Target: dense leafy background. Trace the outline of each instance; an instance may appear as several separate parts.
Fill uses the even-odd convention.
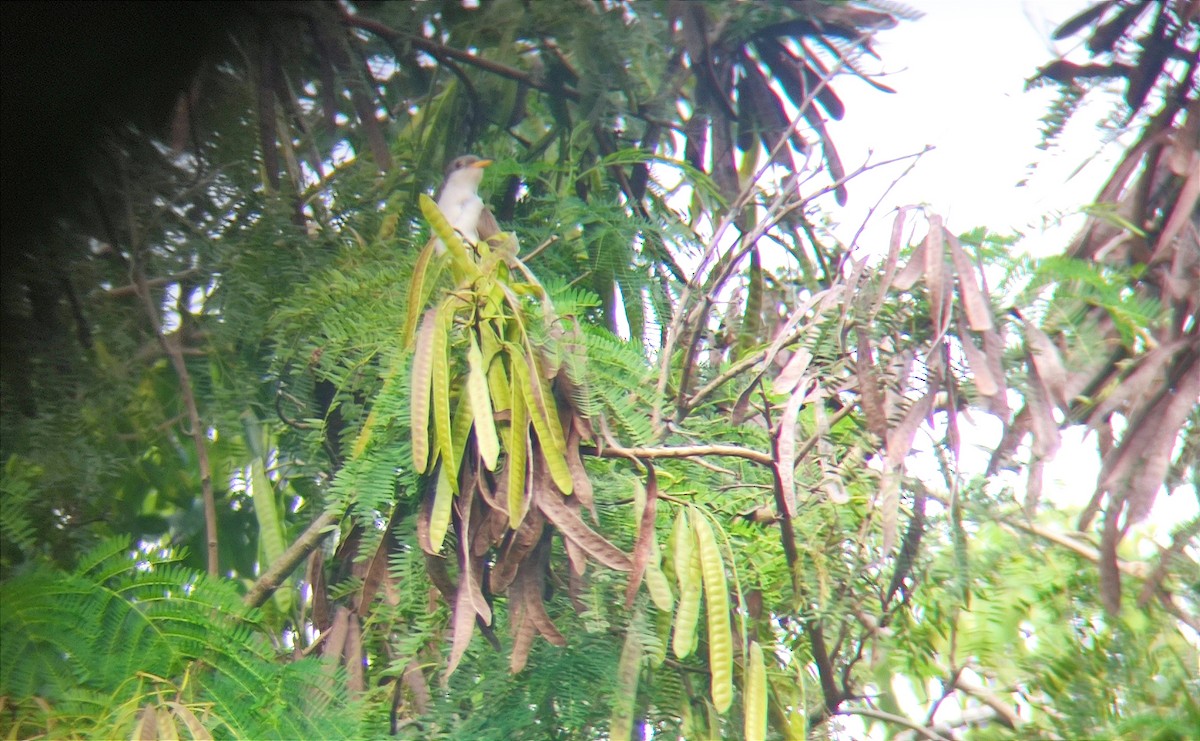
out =
[[[169,127],[132,117],[110,127],[52,229],[6,230],[3,302],[0,728],[16,737],[407,737],[411,738],[834,737],[876,725],[878,734],[932,738],[1192,738],[1198,729],[1196,521],[1180,524],[1169,547],[1148,547],[1136,527],[1162,488],[1195,497],[1200,331],[1197,327],[1198,29],[1189,3],[1098,4],[1059,30],[1083,39],[1087,61],[1053,61],[1033,79],[1064,91],[1047,120],[1049,141],[1089,92],[1117,88],[1129,150],[1097,195],[1086,231],[1057,258],[1037,262],[1013,254],[1011,240],[912,209],[873,262],[845,248],[827,230],[855,185],[824,125],[846,115],[838,83],[869,71],[872,35],[916,16],[893,3],[573,3],[457,2],[258,5],[236,12],[177,96]],[[411,377],[420,365],[404,335],[422,309],[456,306],[441,370],[449,404],[470,410],[468,346],[492,332],[508,344],[494,368],[547,381],[546,422],[560,425],[575,492],[564,498],[545,427],[529,436],[525,529],[507,529],[512,410],[499,382],[486,384],[505,451],[495,472],[483,465],[478,434],[465,434],[447,475],[414,464]],[[520,239],[520,257],[449,268],[441,281],[412,281],[431,230],[418,205],[450,158],[467,150],[495,158],[483,186],[500,221]],[[1084,513],[1053,512],[1040,501],[1041,471],[1068,426],[1096,429],[1104,466]],[[987,413],[1006,425],[985,477],[958,462],[968,416]],[[429,540],[442,475],[461,486],[441,549]],[[905,465],[918,433],[931,441],[934,475],[914,476]]]

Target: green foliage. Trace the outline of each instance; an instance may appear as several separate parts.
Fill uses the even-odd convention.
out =
[[[49,349],[27,337],[21,373],[4,370],[0,544],[0,733],[129,738],[150,717],[219,737],[606,738],[613,729],[665,739],[756,736],[765,710],[770,738],[824,738],[868,700],[891,715],[943,721],[942,703],[991,714],[954,731],[965,738],[1183,738],[1200,722],[1195,651],[1172,616],[1153,603],[1106,616],[1093,563],[1031,528],[1062,523],[1046,510],[1017,515],[1013,495],[964,478],[957,427],[984,405],[958,352],[980,332],[937,323],[937,301],[961,299],[962,283],[888,291],[883,271],[825,241],[828,222],[799,159],[820,145],[829,176],[842,179],[823,121],[843,107],[827,84],[741,214],[728,211],[806,89],[835,64],[853,66],[860,32],[903,14],[890,3],[593,3],[577,14],[515,0],[306,6],[304,22],[263,14],[270,33],[239,39],[247,56],[208,71],[193,116],[196,150],[181,158],[134,131],[112,153],[126,170],[105,213],[118,227],[56,266],[86,294],[73,315],[61,296],[58,320],[92,339]],[[1007,277],[982,300],[1002,325],[989,352],[1011,389],[1029,390],[1020,350],[1003,335],[1011,306],[1063,344],[1066,371],[1086,369],[1117,349],[1100,325],[1110,319],[1124,351],[1143,350],[1172,315],[1136,285],[1147,271],[1088,260],[1011,258],[1013,238],[979,230],[963,235],[970,268]],[[445,159],[468,148],[495,158],[482,192],[522,250],[467,244],[437,225],[456,259],[413,280],[430,233],[419,205]],[[504,506],[550,495],[619,558],[644,561],[640,588],[627,575],[571,553],[563,527],[543,523],[527,545],[544,545],[520,595],[489,580],[520,538]],[[241,595],[322,510],[343,515],[260,610],[244,607]],[[908,417],[934,440],[920,479],[895,466],[893,523],[906,535],[888,549],[880,463],[909,451],[897,429]],[[411,335],[427,305],[442,306],[438,399],[414,398]],[[512,673],[514,608],[538,604],[565,646],[534,639],[522,671]],[[543,415],[530,428],[498,403],[520,371]],[[206,477],[214,485],[220,573],[202,576]],[[514,425],[530,449],[562,448],[508,478]],[[425,403],[440,405],[432,458],[412,444]],[[1197,604],[1183,556],[1162,573],[1184,607]],[[1195,485],[1193,438],[1168,474],[1169,483]],[[423,549],[421,525],[436,506],[443,549]],[[1066,94],[1045,121],[1053,138],[1079,102]],[[436,456],[467,473],[437,495]],[[808,368],[786,391],[774,383],[797,356]],[[746,80],[782,69],[793,74],[756,93]],[[498,428],[504,441],[482,440],[472,414]],[[148,302],[128,283],[133,266],[147,276]],[[753,245],[741,239],[762,219],[777,220]],[[905,706],[892,685],[908,682],[920,707]],[[656,517],[642,519],[653,467]],[[780,518],[786,472],[796,511]],[[264,82],[272,54],[281,56],[278,84]],[[880,395],[878,420],[864,396],[873,381]],[[499,376],[471,375],[486,354]],[[178,346],[187,378],[162,352]],[[192,393],[200,420],[194,429],[184,391]],[[1116,208],[1093,211],[1124,229]],[[950,258],[917,267],[960,270]],[[1011,730],[1003,707],[1023,711]]]
[[[355,715],[337,675],[310,658],[282,664],[263,630],[260,614],[243,606],[234,587],[179,565],[176,553],[151,549],[132,552],[125,538],[113,538],[80,557],[79,565],[70,574],[39,566],[0,584],[0,628],[6,637],[0,650],[0,690],[13,704],[4,717],[5,727],[20,736],[39,728],[52,728],[55,736],[129,737],[136,709],[165,695],[198,710],[206,728],[217,737],[246,738],[289,737],[346,738],[354,733]]]

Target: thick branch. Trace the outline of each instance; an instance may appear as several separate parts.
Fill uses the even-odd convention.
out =
[[[871,707],[847,706],[832,714],[838,716],[862,716],[868,718],[874,718],[885,723],[895,723],[913,731],[931,741],[949,741],[946,737],[931,728],[926,728],[912,719],[875,709]]]
[[[908,718],[865,707],[853,706],[846,706],[833,714],[838,715],[860,715],[903,726],[912,730],[921,736],[932,741],[949,741],[946,737]]]
[[[330,527],[336,525],[340,518],[340,514],[327,511],[319,516],[258,579],[244,597],[244,604],[253,607],[261,606],[298,565],[321,541]]]
[[[957,689],[975,698],[990,708],[997,714],[999,722],[1011,729],[1017,728],[1021,723],[1020,717],[1012,706],[1004,701],[981,685],[972,683],[960,672],[954,677],[953,686]]]
[[[612,458],[688,458],[709,455],[714,455],[741,458],[764,465],[770,465],[773,461],[769,454],[732,445],[715,444],[711,445],[698,445],[671,447],[640,447],[628,448],[617,446],[607,446],[601,449],[591,449],[588,454]]]

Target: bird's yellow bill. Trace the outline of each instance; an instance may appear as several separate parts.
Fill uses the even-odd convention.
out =
[[[482,168],[487,166],[493,163],[493,160],[489,159],[482,159],[473,163],[471,166],[477,168]]]

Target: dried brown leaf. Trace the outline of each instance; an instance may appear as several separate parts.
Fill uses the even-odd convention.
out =
[[[1113,411],[1121,411],[1130,416],[1136,415],[1140,408],[1154,391],[1162,387],[1166,380],[1167,365],[1177,352],[1186,344],[1186,340],[1181,339],[1159,345],[1143,355],[1138,361],[1136,367],[1111,387],[1088,416],[1089,425],[1095,427],[1104,422]]]
[[[926,249],[925,245],[929,235],[914,248],[910,261],[895,275],[892,284],[899,291],[910,291],[924,273],[925,267],[925,257]]]
[[[1033,518],[1036,514],[1042,493],[1044,470],[1044,461],[1040,458],[1035,457],[1029,464],[1027,474],[1024,510],[1027,517]]]
[[[453,609],[452,630],[452,646],[446,673],[447,677],[453,674],[461,660],[473,636],[475,627],[475,619],[477,614],[471,590],[462,586],[465,580],[460,578],[460,584]]]
[[[804,348],[799,348],[793,354],[779,374],[773,382],[772,387],[773,392],[779,394],[791,394],[804,377],[812,358],[811,352]]]
[[[1121,504],[1114,502],[1110,502],[1101,533],[1098,564],[1099,570],[1101,600],[1108,615],[1116,615],[1120,612],[1121,586],[1117,548],[1125,530],[1119,526]]]
[[[1034,457],[1043,459],[1053,456],[1059,449],[1061,436],[1057,422],[1054,417],[1047,390],[1039,375],[1035,364],[1031,364],[1029,371],[1029,381],[1025,396],[1026,406],[1029,411],[1030,425],[1033,434],[1032,451]]]
[[[889,245],[889,251],[883,266],[877,294],[872,305],[870,316],[875,317],[881,308],[897,275],[899,254],[902,244],[905,216],[906,212],[912,207],[898,207],[893,223]]]
[[[1065,392],[1068,381],[1068,375],[1058,348],[1046,333],[1034,324],[1022,317],[1022,322],[1031,359],[1038,374],[1049,394],[1049,400],[1065,410],[1069,404]]]
[[[888,433],[887,437],[885,465],[893,470],[899,470],[905,458],[912,449],[914,439],[921,423],[929,415],[938,389],[931,385],[927,393],[911,405],[900,422]]]
[[[882,551],[886,555],[891,553],[895,545],[898,531],[900,474],[898,470],[887,467],[881,474],[880,505],[880,511],[883,534]]]
[[[976,278],[975,267],[963,249],[957,237],[947,231],[945,235],[950,245],[952,259],[958,279],[959,291],[963,309],[966,315],[970,329],[977,332],[993,329],[994,323],[988,298],[981,289]]]
[[[396,516],[397,508],[393,507],[393,511],[385,527],[383,536],[371,557],[366,568],[355,611],[362,619],[366,620],[369,614],[372,600],[387,572],[389,554],[394,544],[392,531]]]
[[[328,662],[336,666],[340,661],[346,641],[349,629],[349,621],[352,616],[349,608],[340,605],[335,612],[331,627],[327,633],[327,637],[321,647],[321,654]]]
[[[598,533],[589,528],[577,514],[568,507],[561,493],[549,487],[540,487],[534,490],[534,504],[563,535],[577,544],[593,558],[602,564],[617,571],[630,571],[633,565],[628,556]]]
[[[489,576],[489,591],[495,595],[506,591],[515,578],[520,565],[541,539],[545,521],[540,512],[531,509],[516,531],[510,531],[505,537]]]
[[[656,474],[653,466],[647,462],[647,479],[644,488],[640,481],[635,481],[635,500],[641,500],[641,507],[635,507],[635,512],[639,517],[639,524],[632,557],[632,567],[626,590],[626,610],[632,609],[634,602],[648,563],[656,536],[655,524],[657,507],[658,489]]]
[[[566,460],[574,486],[573,495],[583,507],[587,508],[594,522],[599,522],[595,505],[593,488],[580,454],[580,449],[582,441],[579,425],[571,423],[562,425],[568,432],[565,454]]]
[[[1120,499],[1127,507],[1125,528],[1140,521],[1148,514],[1165,478],[1180,430],[1200,398],[1200,374],[1194,362],[1182,370],[1180,381],[1176,388],[1163,394],[1152,406],[1143,410],[1127,428],[1118,447],[1103,462],[1100,487],[1111,493],[1113,499]]]
[[[352,614],[348,620],[348,632],[343,650],[344,664],[346,668],[347,686],[351,693],[363,693],[366,688],[363,659],[364,655],[363,650],[361,627],[359,619]]]
[[[988,356],[976,346],[968,331],[964,328],[959,335],[959,339],[967,365],[970,369],[975,387],[982,396],[989,397],[995,397],[1000,391],[1000,386],[992,374]]]
[[[782,493],[782,499],[785,510],[784,515],[789,518],[796,517],[797,505],[794,468],[797,449],[796,442],[796,428],[800,409],[806,396],[807,389],[799,386],[791,395],[785,405],[778,422],[778,431],[775,442],[775,457],[777,464],[777,474]]]
[[[887,439],[888,427],[881,386],[877,373],[869,336],[866,327],[859,323],[856,327],[858,345],[856,355],[856,371],[861,397],[861,404],[867,420],[867,428],[882,441]]]
[[[941,217],[935,214],[929,217],[930,227],[924,245],[924,272],[930,307],[931,320],[940,337],[948,326],[950,308],[948,304],[949,286],[945,273],[945,232]]]
[[[1003,357],[1005,346],[1005,341],[999,330],[993,329],[982,333],[983,352],[986,356],[986,364],[992,377],[997,382],[998,392],[989,399],[988,409],[1007,423],[1012,411],[1008,405],[1008,397],[1003,364]]]
[[[312,623],[317,630],[323,632],[329,629],[331,623],[330,604],[324,568],[325,555],[321,549],[315,549],[309,556],[306,568],[305,580],[309,585],[312,604]]]

